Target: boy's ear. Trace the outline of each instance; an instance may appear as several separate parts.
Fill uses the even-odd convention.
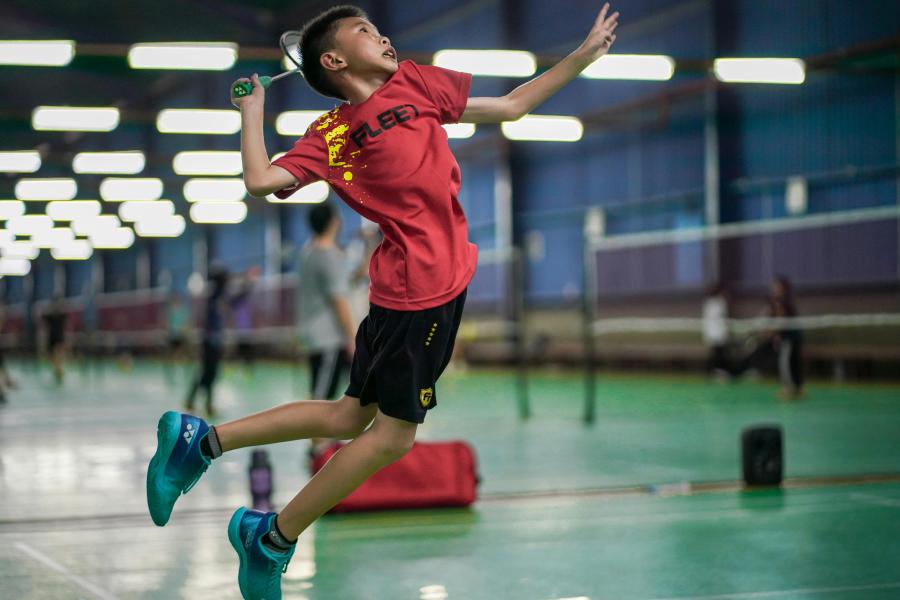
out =
[[[347,66],[346,62],[340,54],[336,52],[331,51],[323,53],[320,57],[320,64],[327,70],[335,72],[341,70]]]

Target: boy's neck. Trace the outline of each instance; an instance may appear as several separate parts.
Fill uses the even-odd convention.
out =
[[[378,89],[388,81],[391,76],[390,74],[380,73],[369,75],[347,75],[343,82],[343,90],[348,103],[352,105],[360,104],[365,101]]]

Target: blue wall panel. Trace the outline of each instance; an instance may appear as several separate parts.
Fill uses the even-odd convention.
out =
[[[92,282],[92,274],[94,262],[98,258],[93,258],[89,260],[79,261],[70,261],[66,266],[66,287],[65,294],[67,297],[78,296],[89,293]]]
[[[151,246],[151,280],[153,286],[169,285],[171,289],[183,292],[187,289],[187,282],[194,269],[194,244],[195,234],[203,232],[200,227],[188,221],[184,234],[176,238],[155,241]]]

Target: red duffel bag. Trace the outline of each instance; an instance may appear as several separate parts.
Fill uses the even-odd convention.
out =
[[[478,478],[474,451],[469,444],[459,441],[446,442],[415,442],[413,447],[403,458],[379,471],[333,508],[331,512],[348,512],[441,507],[463,507],[471,505],[475,501]],[[312,458],[312,472],[317,472],[344,444],[337,443]]]

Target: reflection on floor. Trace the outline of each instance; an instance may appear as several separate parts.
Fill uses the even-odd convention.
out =
[[[896,387],[812,385],[806,402],[779,404],[769,383],[718,386],[699,379],[619,376],[602,378],[597,424],[588,428],[579,421],[581,382],[576,376],[547,374],[531,378],[534,417],[526,423],[516,420],[513,378],[507,373],[474,371],[441,380],[441,403],[422,429],[423,438],[468,438],[479,452],[483,499],[470,511],[453,510],[326,517],[305,534],[284,581],[285,598],[316,600],[560,599],[815,598],[880,599],[900,597],[900,483],[819,486],[763,492],[720,491],[682,495],[683,486],[668,487],[675,494],[609,493],[609,489],[635,485],[735,479],[738,474],[737,434],[747,424],[774,421],[785,426],[788,476],[803,477],[894,472],[900,463],[900,396]],[[178,505],[168,527],[154,528],[145,512],[143,487],[146,463],[153,450],[155,420],[162,411],[177,406],[186,385],[184,374],[168,383],[159,365],[147,364],[125,373],[111,366],[92,375],[73,370],[62,389],[53,387],[48,370],[12,365],[21,387],[0,410],[0,599],[119,599],[240,598],[236,583],[237,562],[224,530],[233,507],[246,503],[249,451],[226,455]],[[254,378],[227,371],[218,396],[223,420],[290,399],[306,386],[305,375],[280,366],[260,365]],[[277,502],[284,503],[306,481],[304,442],[271,446]]]

